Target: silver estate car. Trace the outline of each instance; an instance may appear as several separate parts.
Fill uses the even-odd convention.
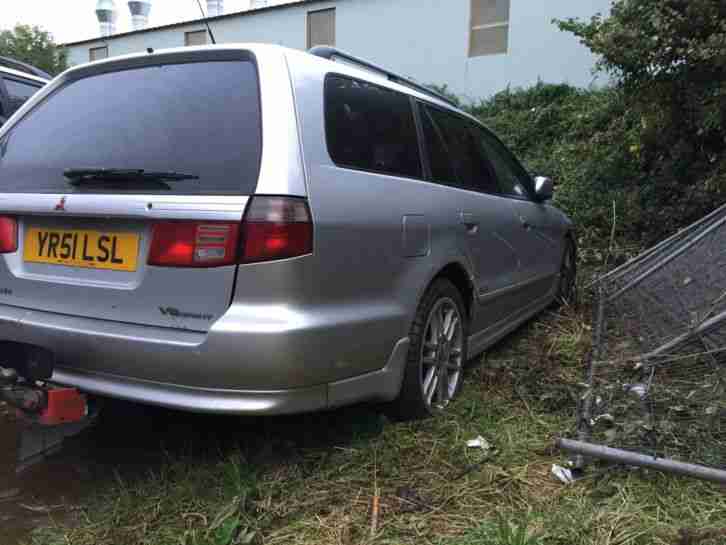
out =
[[[329,47],[303,52],[270,45],[236,44],[158,51],[115,58],[76,67],[60,75],[17,111],[0,130],[0,359],[24,359],[31,370],[39,353],[52,358],[52,382],[89,393],[198,412],[242,414],[278,414],[319,410],[364,401],[382,402],[399,418],[424,417],[445,407],[459,390],[465,362],[573,289],[576,247],[571,221],[551,204],[552,181],[531,177],[492,132],[442,97],[409,80]]]

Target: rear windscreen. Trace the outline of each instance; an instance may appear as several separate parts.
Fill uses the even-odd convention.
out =
[[[252,194],[256,188],[261,152],[261,117],[256,65],[250,61],[216,61],[151,66],[101,74],[72,81],[55,92],[27,115],[0,140],[0,193],[57,193],[131,190],[135,193],[214,194]],[[74,189],[63,176],[64,170],[71,168],[143,169],[149,171],[170,171],[195,175],[200,179],[158,183],[140,182],[86,183]]]

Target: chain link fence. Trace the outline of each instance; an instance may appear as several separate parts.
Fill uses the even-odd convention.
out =
[[[578,434],[580,440],[625,450],[726,470],[726,210],[725,206],[599,279],[592,285],[594,306],[593,345],[587,368],[584,392],[580,399]]]

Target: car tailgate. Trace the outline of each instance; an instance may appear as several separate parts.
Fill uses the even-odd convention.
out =
[[[236,238],[249,195],[254,194],[259,175],[261,151],[261,113],[256,60],[250,51],[188,53],[181,62],[162,56],[122,61],[84,68],[25,113],[13,126],[0,132],[0,214],[14,222],[17,232],[17,249],[0,255],[0,304],[115,321],[205,331],[230,305],[236,270],[235,259],[215,259],[220,255],[234,258]],[[83,169],[189,173],[188,179],[150,179],[138,177],[76,180],[65,178],[68,169]],[[158,245],[167,255],[153,259]],[[186,260],[178,257],[191,247]],[[232,245],[223,249],[217,239]],[[163,225],[164,237],[156,236]]]

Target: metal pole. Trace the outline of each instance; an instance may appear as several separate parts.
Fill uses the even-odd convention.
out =
[[[586,381],[588,388],[584,396],[580,397],[580,407],[577,434],[580,441],[586,440],[590,438],[590,422],[592,415],[592,406],[593,406],[595,367],[599,361],[601,356],[601,339],[603,330],[604,312],[604,297],[602,291],[602,286],[597,286],[597,314],[595,318],[595,328],[594,332],[593,345],[588,358],[588,365]],[[585,465],[585,460],[583,456],[578,456],[575,461],[575,466],[579,469],[583,469]]]
[[[601,459],[627,465],[650,468],[666,472],[695,478],[722,484],[726,484],[726,471],[676,461],[664,458],[659,458],[618,449],[567,439],[558,439],[555,444],[562,449],[583,456]]]

